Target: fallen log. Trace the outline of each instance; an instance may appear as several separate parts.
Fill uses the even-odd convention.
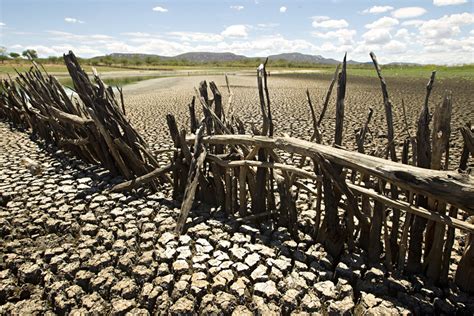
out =
[[[275,137],[271,138],[262,136],[240,135],[217,135],[215,136],[204,136],[203,142],[209,144],[219,144],[257,146],[265,148],[278,149],[312,157],[317,153],[328,160],[348,168],[377,177],[394,184],[401,188],[446,202],[474,215],[474,177],[469,175],[450,171],[435,171],[398,163],[380,158],[327,146],[289,137]],[[193,142],[196,136],[187,136],[187,142]]]
[[[109,190],[112,192],[119,192],[133,189],[140,186],[148,183],[152,181],[158,177],[164,174],[173,170],[174,166],[170,164],[164,167],[155,170],[149,173],[132,180],[127,181],[116,185]]]

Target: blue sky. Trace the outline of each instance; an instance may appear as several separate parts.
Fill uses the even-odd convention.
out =
[[[248,56],[260,56],[295,51],[340,59],[347,50],[349,59],[369,61],[368,52],[375,51],[381,62],[407,61],[445,64],[474,63],[474,0],[356,1],[352,0],[234,0],[230,1],[168,0],[155,1],[107,0],[41,0],[0,0],[0,46],[6,47],[8,51],[20,52],[27,48],[36,49],[41,56],[57,56],[71,49],[84,58],[116,52],[149,53],[170,56],[191,51],[231,52]]]

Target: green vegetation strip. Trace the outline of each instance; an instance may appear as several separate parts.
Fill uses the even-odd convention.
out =
[[[165,76],[128,76],[124,77],[120,77],[106,78],[102,80],[104,83],[110,86],[123,86],[137,82],[152,79],[158,78],[162,78]],[[73,83],[71,78],[58,78],[58,81],[65,86],[67,86],[71,87]]]
[[[427,65],[419,66],[406,66],[382,65],[382,69],[384,77],[406,78],[429,78],[433,70],[436,70],[438,79],[459,79],[474,80],[474,65],[452,66]],[[272,75],[299,78],[305,78],[309,79],[313,78],[322,77],[325,79],[329,78],[334,72],[335,66],[331,68],[321,68],[319,73],[314,73],[314,69],[306,69],[309,71],[305,73],[303,69],[293,73],[287,72],[279,74],[277,73],[272,73]],[[377,74],[373,66],[359,65],[354,65],[352,66],[348,66],[347,72],[349,76],[368,77],[376,78]]]
[[[199,63],[182,60],[162,60],[158,58],[115,58],[103,57],[82,60],[85,72],[92,73],[92,67],[96,68],[99,73],[127,71],[137,70],[141,72],[151,71],[156,72],[168,72],[167,77],[172,72],[176,71],[176,75],[218,74],[226,72],[250,71],[254,72],[259,63],[264,61],[259,58],[254,58],[238,61],[204,62]],[[429,77],[432,71],[436,69],[438,78],[452,78],[474,80],[474,64],[454,66],[426,65],[402,65],[390,64],[381,66],[385,77],[414,77],[424,78]],[[331,64],[318,64],[303,62],[291,62],[283,60],[273,60],[268,63],[269,72],[285,71],[284,76],[293,71],[297,76],[306,71],[310,73],[316,71],[326,74],[332,74],[336,66]],[[15,60],[13,61],[5,61],[0,64],[0,77],[6,77],[7,73],[14,76],[16,68],[19,72],[26,72],[31,66],[30,61],[24,60]],[[348,73],[355,76],[372,77],[377,76],[372,64],[366,64],[348,65]],[[37,62],[42,63],[46,70],[51,73],[67,73],[66,67],[59,63],[63,59],[36,59]],[[124,84],[132,83],[124,81]],[[146,80],[140,79],[135,81]]]

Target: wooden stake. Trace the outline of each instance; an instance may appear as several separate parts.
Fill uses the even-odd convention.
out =
[[[429,127],[430,117],[428,103],[429,96],[431,93],[436,72],[433,72],[427,87],[427,91],[424,105],[419,117],[417,133],[417,166],[423,168],[430,168],[431,162],[430,128]],[[411,273],[419,273],[422,269],[421,261],[422,253],[423,235],[427,221],[421,217],[415,216],[410,233],[410,245],[408,253],[407,267],[407,271]],[[417,206],[426,208],[428,205],[426,196],[420,195],[417,198]]]
[[[188,178],[185,191],[180,213],[175,230],[178,235],[183,233],[185,223],[193,204],[198,183],[199,176],[207,154],[202,142],[202,139],[205,127],[205,123],[203,122],[197,131],[196,136],[196,141],[194,147],[194,152],[193,157],[189,171]]]

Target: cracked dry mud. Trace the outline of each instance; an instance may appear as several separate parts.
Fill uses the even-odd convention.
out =
[[[444,289],[429,285],[421,276],[408,277],[391,274],[382,266],[368,267],[364,253],[358,251],[344,255],[336,261],[305,232],[305,224],[312,215],[310,201],[302,194],[299,201],[301,226],[300,241],[293,240],[285,230],[266,223],[257,226],[240,224],[234,219],[229,219],[220,211],[200,205],[189,216],[187,233],[177,238],[173,233],[179,211],[179,203],[171,199],[171,188],[165,184],[160,192],[152,194],[142,189],[127,194],[107,193],[106,189],[122,180],[114,177],[100,167],[88,165],[40,142],[31,140],[26,133],[11,129],[7,123],[0,122],[0,188],[2,205],[0,209],[0,314],[81,314],[85,313],[123,315],[174,314],[305,314],[310,313],[349,314],[353,313],[392,314],[473,313],[474,298],[457,290],[454,285]],[[127,107],[134,124],[153,147],[159,148],[170,145],[163,114],[174,112],[185,125],[186,104],[200,78],[193,77],[149,87],[139,86],[125,95]],[[310,81],[291,79],[294,85],[287,88],[289,79],[272,78],[271,94],[278,133],[286,132],[303,138],[311,134],[311,124],[304,99],[304,88],[311,86],[315,101],[326,89],[327,81]],[[232,78],[237,112],[249,122],[258,109],[253,77]],[[376,107],[379,116],[383,117],[381,105],[377,103],[379,91],[372,87],[366,95],[355,97],[348,93],[348,104],[357,102]],[[347,146],[352,146],[351,129],[364,120],[366,110],[352,109],[348,105]],[[25,156],[42,164],[44,173],[33,175],[18,163]],[[457,236],[453,253],[453,263],[459,260],[463,238]],[[461,110],[455,110],[456,124],[462,124]],[[381,123],[374,123],[374,133],[382,132]],[[328,130],[332,127],[331,113],[325,123]],[[370,88],[362,83],[352,89]],[[223,78],[211,78],[222,84]],[[460,146],[456,137],[453,147]],[[164,154],[161,162],[168,162]]]

